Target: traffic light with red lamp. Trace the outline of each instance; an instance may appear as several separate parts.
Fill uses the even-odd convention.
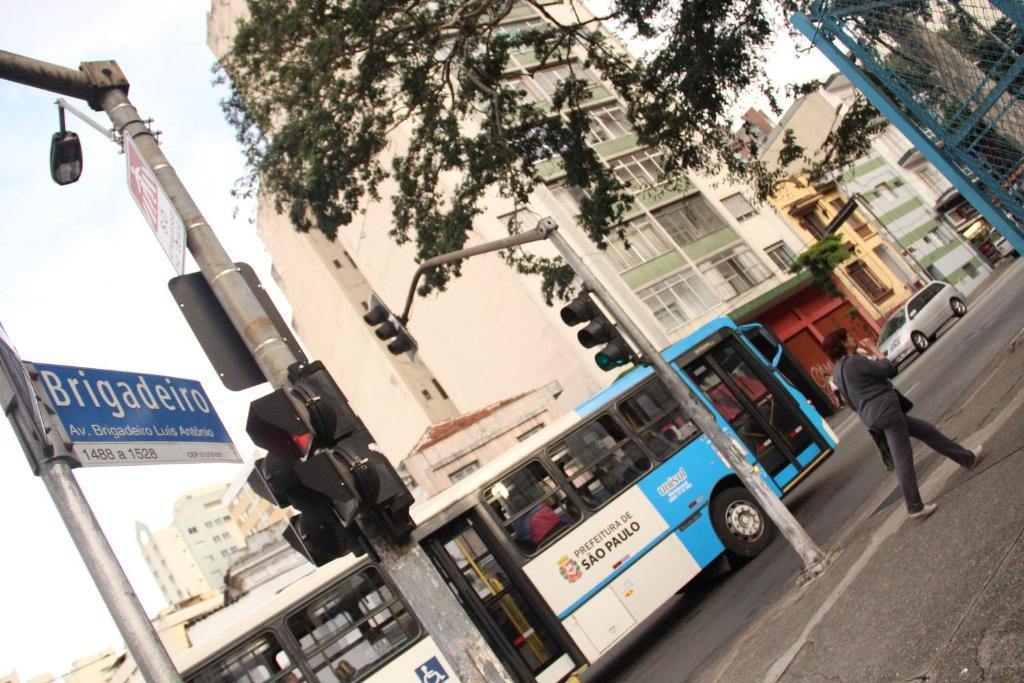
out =
[[[602,312],[588,290],[584,289],[568,304],[561,309],[560,314],[562,320],[566,325],[573,327],[586,323],[585,327],[578,331],[577,338],[585,349],[605,344],[593,357],[600,370],[609,371],[637,361],[637,357],[611,320]]]
[[[318,566],[348,553],[365,554],[367,545],[355,520],[361,515],[373,515],[385,531],[397,539],[407,535],[414,525],[408,513],[413,498],[392,465],[377,448],[371,436],[323,365],[318,361],[307,365],[298,363],[289,368],[290,393],[305,409],[308,425],[303,420],[283,388],[252,402],[246,429],[254,443],[268,451],[267,455],[256,462],[248,482],[255,492],[280,507],[293,507],[299,514],[291,518],[285,537],[291,545]]]

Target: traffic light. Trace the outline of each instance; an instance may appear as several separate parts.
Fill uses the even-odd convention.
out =
[[[305,485],[304,480],[308,480],[315,469],[283,458],[269,452],[265,457],[256,461],[247,481],[254,492],[281,508],[291,506],[299,513],[290,518],[284,537],[291,547],[319,567],[334,559],[350,553],[360,556],[366,554],[366,543],[357,527],[344,521],[344,516],[338,512],[338,503],[327,495]],[[351,510],[353,497],[346,494],[340,502],[343,509]]]
[[[568,304],[561,309],[560,314],[564,323],[572,328],[586,322],[585,327],[578,331],[577,338],[583,347],[590,348],[603,344],[605,345],[595,354],[595,361],[600,369],[608,371],[636,361],[635,354],[610,319],[606,316],[592,299],[589,290],[583,290]]]
[[[308,364],[297,363],[289,368],[290,393],[305,409],[307,424],[299,414],[283,388],[254,401],[250,407],[247,431],[255,444],[268,450],[268,455],[259,461],[249,482],[255,492],[280,507],[293,506],[298,512],[285,536],[290,544],[317,565],[350,552],[363,554],[365,542],[355,522],[360,515],[374,515],[394,538],[404,537],[414,526],[408,512],[413,499],[394,468],[382,453],[322,363],[318,361]]]
[[[388,308],[375,294],[371,294],[368,312],[362,317],[369,326],[376,327],[375,333],[378,338],[384,341],[392,340],[386,345],[389,352],[395,355],[403,353],[415,353],[417,346],[415,341],[404,327],[404,322],[392,313]]]

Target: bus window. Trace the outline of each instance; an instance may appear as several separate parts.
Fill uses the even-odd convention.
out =
[[[318,681],[350,681],[417,637],[418,626],[406,607],[386,583],[377,568],[370,567],[345,579],[328,593],[287,619],[288,628],[299,643]]]
[[[535,460],[514,471],[484,491],[484,501],[501,523],[506,534],[527,554],[531,554],[548,543],[580,518],[581,514],[568,498],[565,492],[553,480],[540,462]]]
[[[604,414],[570,435],[566,440],[553,446],[550,451],[551,460],[565,475],[588,507],[596,508],[632,483],[651,468],[651,462],[637,445],[610,415]]]
[[[194,676],[188,679],[189,683],[259,683],[273,681],[277,683],[298,683],[305,680],[299,670],[293,666],[286,652],[272,633],[267,633],[256,638],[239,647],[233,652],[219,658],[217,662],[201,670]]]
[[[664,459],[673,455],[694,438],[699,432],[696,426],[686,417],[677,403],[669,394],[661,380],[655,379],[648,382],[636,393],[619,404],[619,412],[627,423],[636,431],[642,444],[646,446],[657,458]]]

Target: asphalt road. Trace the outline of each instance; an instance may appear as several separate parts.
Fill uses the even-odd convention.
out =
[[[581,680],[650,683],[703,680],[750,621],[755,618],[800,574],[800,559],[779,536],[763,554],[738,570],[710,572],[681,596],[669,602],[584,674]],[[937,423],[995,356],[1024,326],[1024,259],[1016,259],[972,304],[966,317],[946,329],[928,351],[904,366],[894,383],[915,402],[914,415]],[[831,420],[841,440],[835,454],[785,501],[813,538],[823,549],[842,545],[843,526],[855,516],[871,514],[901,502],[892,479],[893,491],[876,511],[863,508],[888,475],[864,428],[848,412]],[[939,457],[934,454],[918,464],[919,475]]]

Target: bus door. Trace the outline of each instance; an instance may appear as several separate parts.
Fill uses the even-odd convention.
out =
[[[786,388],[757,362],[736,338],[727,337],[686,365],[686,372],[743,441],[761,466],[781,490],[812,462],[827,444],[821,440]]]
[[[478,520],[473,512],[469,512],[426,539],[422,543],[496,654],[517,681],[537,681],[554,683],[561,680],[577,667],[567,650],[573,647],[561,626],[553,616],[546,612],[540,599],[524,581],[526,591],[517,586],[512,576],[523,576],[512,572],[512,563],[498,559],[504,554],[488,529]]]

